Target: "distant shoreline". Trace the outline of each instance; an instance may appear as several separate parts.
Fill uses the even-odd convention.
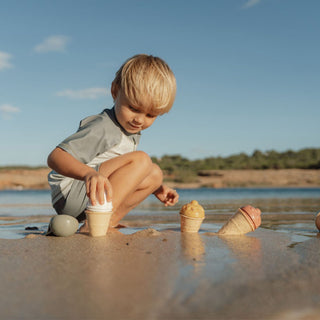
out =
[[[320,187],[320,170],[308,169],[267,169],[265,170],[213,170],[207,171],[206,175],[198,176],[194,182],[186,183],[181,183],[173,181],[165,181],[166,184],[174,188],[188,189],[205,187],[214,188],[260,187]],[[28,169],[11,168],[0,170],[0,190],[46,189],[49,189],[47,180],[47,176],[50,171],[50,168]]]

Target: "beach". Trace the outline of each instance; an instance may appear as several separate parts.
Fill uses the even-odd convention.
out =
[[[315,232],[313,223],[305,223],[302,228],[304,232],[308,231],[313,235],[304,238],[261,228],[248,235],[219,237],[206,230],[206,226],[197,234],[183,234],[176,228],[164,228],[159,225],[154,228],[144,228],[131,234],[113,233],[101,238],[92,238],[83,234],[76,234],[68,238],[48,237],[31,232],[27,238],[15,240],[1,240],[0,244],[2,259],[0,271],[1,277],[1,302],[0,315],[1,319],[264,319],[318,319],[320,296],[319,280],[320,274],[320,238]],[[210,226],[217,230],[220,226],[218,223]]]
[[[219,236],[215,234],[226,220],[227,216],[216,219],[213,215],[205,220],[198,234],[181,233],[177,215],[164,223],[153,218],[133,217],[124,220],[127,228],[108,233],[106,237],[92,238],[85,234],[77,234],[65,238],[44,236],[42,231],[25,230],[23,239],[0,239],[1,263],[1,296],[0,319],[7,319],[283,319],[318,319],[320,296],[319,280],[320,276],[320,237],[314,223],[312,215],[288,216],[276,221],[274,215],[266,216],[261,227],[243,236]],[[41,221],[49,222],[48,217]]]
[[[77,233],[69,237],[45,237],[47,226],[54,212],[50,205],[50,194],[48,190],[17,190],[0,192],[0,247],[1,259],[0,272],[1,282],[0,319],[9,319],[179,319],[318,319],[320,300],[320,241],[320,236],[314,222],[315,215],[320,207],[320,188],[268,188],[198,189],[178,189],[180,196],[179,204],[171,208],[162,207],[154,197],[148,198],[137,208],[128,214],[122,222],[126,227],[100,238],[94,238]],[[240,236],[217,236],[217,232],[238,207],[248,203],[262,210],[262,224],[256,231]],[[180,233],[179,207],[193,199],[197,199],[205,208],[206,217],[198,234]]]
[[[174,188],[201,188],[199,187],[216,188],[245,187],[320,187],[320,170],[290,169],[269,169],[267,170],[208,170],[205,175],[199,175],[194,182],[180,182],[172,181],[174,177],[165,176],[166,184]],[[18,169],[4,169],[0,170],[0,190],[15,189],[48,189],[49,187],[47,180],[47,176],[50,171],[50,168],[28,169]]]

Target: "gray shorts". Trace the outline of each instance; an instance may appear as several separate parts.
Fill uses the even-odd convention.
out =
[[[72,216],[76,218],[80,222],[86,220],[85,210],[87,203],[89,199],[86,194],[86,189],[84,181],[74,179],[70,189],[69,193],[58,200],[53,206],[57,214],[63,214]],[[98,172],[101,164],[98,164],[93,168]]]
[[[66,196],[59,199],[53,206],[55,210],[58,214],[63,214],[72,216],[76,218],[80,222],[86,219],[85,213],[84,211],[86,207],[88,200],[89,200],[86,194],[85,182],[80,180],[75,179],[72,184],[71,188],[69,192]]]

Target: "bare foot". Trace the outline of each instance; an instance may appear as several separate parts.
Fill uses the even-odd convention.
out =
[[[88,224],[86,219],[84,223],[79,229],[79,233],[89,233],[89,229]]]

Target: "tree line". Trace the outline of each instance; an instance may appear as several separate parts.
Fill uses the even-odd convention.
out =
[[[160,158],[152,157],[153,162],[157,163],[167,176],[175,177],[175,180],[187,181],[192,179],[195,175],[205,175],[205,172],[209,170],[226,170],[237,169],[241,170],[250,169],[255,169],[259,170],[268,169],[291,169],[295,168],[300,169],[320,169],[320,148],[308,148],[297,151],[290,150],[283,152],[279,152],[272,150],[263,152],[258,150],[256,150],[250,155],[243,153],[236,154],[224,157],[220,156],[194,160],[190,160],[180,155],[165,155]]]
[[[165,155],[160,158],[152,157],[153,162],[157,164],[169,175],[179,170],[189,170],[197,172],[208,170],[224,170],[237,169],[241,170],[246,169],[256,169],[260,170],[265,169],[290,169],[294,168],[301,169],[320,169],[320,148],[307,148],[297,151],[290,150],[283,152],[279,152],[272,150],[263,152],[258,150],[256,150],[250,155],[243,153],[236,154],[224,157],[220,156],[194,160],[190,160],[180,155]],[[30,169],[34,170],[46,167],[44,166],[0,166],[0,169]]]

